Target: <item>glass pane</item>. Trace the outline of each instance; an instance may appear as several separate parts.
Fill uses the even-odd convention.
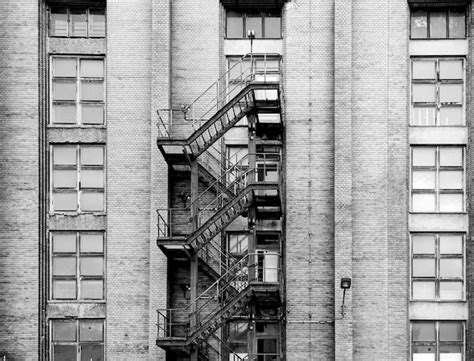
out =
[[[463,263],[462,259],[451,259],[441,258],[440,261],[440,277],[445,278],[462,278],[463,274]]]
[[[463,165],[463,148],[459,147],[441,147],[440,150],[440,166],[453,166],[462,167]]]
[[[58,276],[75,276],[76,274],[76,258],[74,257],[53,257],[53,275]]]
[[[435,298],[435,282],[413,281],[413,288],[412,295],[414,300],[430,300]]]
[[[277,352],[277,340],[275,339],[258,339],[257,342],[257,353],[260,354],[276,354]]]
[[[76,59],[74,58],[70,58],[54,57],[53,60],[53,76],[56,77],[76,77]]]
[[[83,77],[92,77],[103,78],[104,76],[104,71],[103,60],[101,59],[84,59],[82,60],[81,61],[81,67],[80,76]]]
[[[74,233],[67,234],[59,233],[54,233],[52,234],[53,246],[53,252],[58,253],[72,253],[76,252],[76,234]]]
[[[53,160],[55,165],[75,165],[77,161],[76,158],[76,147],[74,146],[54,146],[53,149]]]
[[[413,173],[412,186],[413,189],[435,189],[435,184],[436,172],[434,171],[415,171],[415,170],[411,173]]]
[[[76,82],[73,80],[54,80],[53,83],[53,100],[67,100],[74,101],[76,98]]]
[[[248,247],[248,235],[234,234],[229,234],[229,252],[232,253],[239,253],[247,251]]]
[[[415,10],[411,12],[411,38],[427,38],[427,12],[424,10]]]
[[[77,359],[77,353],[76,346],[74,345],[53,345],[53,361],[76,361]]]
[[[84,299],[103,299],[103,281],[101,280],[82,280],[81,283],[81,298]]]
[[[104,267],[103,262],[103,257],[81,257],[80,260],[80,265],[81,275],[86,276],[102,276]]]
[[[440,322],[439,325],[439,339],[441,342],[446,341],[462,341],[463,337],[463,333],[462,324],[459,322]]]
[[[465,12],[462,10],[450,10],[449,13],[449,37],[452,38],[465,38]]]
[[[414,344],[413,349],[413,361],[435,361],[436,355],[435,356],[435,351],[436,347],[431,345],[425,346],[415,346]]]
[[[435,124],[435,120],[436,108],[434,107],[413,107],[412,110],[412,125],[419,126],[434,126]]]
[[[413,147],[412,150],[412,162],[413,166],[435,166],[435,160],[436,148],[432,147]]]
[[[435,323],[433,322],[415,322],[417,323],[413,323],[412,327],[413,341],[435,341]]]
[[[104,99],[104,86],[103,81],[82,81],[81,84],[81,100],[86,101],[94,101],[92,100],[103,101]]]
[[[440,235],[440,253],[443,254],[462,254],[463,252],[463,236],[461,235]]]
[[[413,102],[415,103],[419,102],[428,103],[434,103],[436,100],[436,91],[435,84],[413,84],[412,91]]]
[[[81,361],[102,361],[104,360],[104,356],[103,345],[93,345],[83,344],[85,345],[81,345]]]
[[[229,325],[229,340],[233,342],[247,343],[248,322],[231,322]]]
[[[75,299],[76,297],[76,282],[73,280],[53,280],[53,298],[56,299]]]
[[[412,79],[436,79],[436,63],[433,59],[428,61],[413,61],[412,64]]]
[[[457,353],[452,352],[454,353],[440,353],[440,361],[463,361],[462,355],[463,354],[459,352]],[[461,348],[460,346],[457,348]]]
[[[104,198],[103,193],[91,192],[82,192],[81,197],[81,209],[84,211],[103,211],[104,209]]]
[[[81,149],[81,165],[103,165],[104,161],[104,148],[101,146],[82,146]]]
[[[104,122],[104,112],[103,105],[82,104],[82,120],[81,120],[83,124],[103,124]]]
[[[71,31],[71,36],[80,37],[86,37],[87,35],[87,21],[86,10],[84,9],[71,9],[70,13]]]
[[[80,252],[85,253],[103,253],[103,235],[101,234],[97,234],[81,233],[80,236]]]
[[[433,38],[445,38],[447,37],[446,30],[447,32],[446,16],[446,12],[444,11],[430,11],[430,37]]]
[[[463,286],[462,282],[445,282],[441,281],[439,285],[440,287],[440,298],[443,300],[458,300],[463,298]]]
[[[266,14],[265,15],[265,38],[281,38],[281,19],[278,15]]]
[[[242,166],[248,166],[248,148],[246,147],[239,147],[233,146],[235,147],[229,147],[227,148],[228,160],[230,166],[232,165],[236,165],[237,163]]]
[[[242,38],[244,37],[243,30],[243,22],[242,13],[230,11],[228,11],[227,14],[227,38]]]
[[[245,35],[247,36],[249,30],[254,30],[255,34],[255,38],[262,38],[262,18],[260,13],[256,14],[247,14],[246,17],[246,24]]]
[[[425,259],[415,258],[417,259],[413,259],[413,266],[412,273],[413,277],[435,277],[436,274],[435,269],[435,259]]]
[[[436,199],[435,194],[413,194],[412,197],[412,211],[415,212],[434,212],[436,209]]]
[[[464,202],[463,200],[464,198],[463,194],[440,194],[440,212],[463,212],[464,208],[463,206]]]
[[[79,337],[81,342],[86,341],[102,341],[103,339],[103,322],[101,321],[81,321],[80,324],[80,337]]]
[[[89,37],[105,37],[105,32],[106,28],[105,21],[105,10],[103,9],[90,9],[89,12]]]
[[[76,108],[75,104],[53,104],[53,117],[52,122],[58,124],[75,124],[76,122]]]
[[[67,8],[51,8],[50,25],[50,36],[64,36],[64,37],[68,36],[68,29],[67,12]]]
[[[76,211],[77,209],[77,203],[76,192],[70,193],[61,193],[53,192],[53,207],[54,211]]]
[[[443,189],[462,189],[463,187],[463,172],[461,171],[441,171],[440,174],[440,188]]]
[[[77,171],[75,170],[57,170],[57,169],[53,171],[53,187],[58,188],[75,188],[77,185],[77,177],[76,179]]]
[[[52,335],[53,341],[70,341],[72,342],[76,341],[76,326],[75,321],[52,321]]]
[[[440,99],[441,103],[459,103],[459,104],[463,103],[463,85],[461,84],[441,84],[440,87]]]
[[[415,254],[434,254],[435,252],[435,236],[433,235],[413,235],[412,238],[412,253]]]
[[[441,60],[440,63],[440,79],[463,79],[463,64],[462,60]]]
[[[463,125],[463,108],[459,106],[460,107],[449,107],[443,106],[440,110],[440,125],[453,125],[451,126],[458,125]]]
[[[81,172],[81,188],[103,188],[104,186],[104,179],[103,170],[84,170],[84,168]]]

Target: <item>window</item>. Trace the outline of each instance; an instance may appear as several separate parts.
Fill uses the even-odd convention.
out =
[[[443,233],[439,234],[428,234],[419,233],[411,235],[412,268],[411,276],[412,282],[412,300],[462,300],[464,293],[464,235]]]
[[[464,64],[463,59],[457,58],[447,58],[435,59],[431,58],[421,59],[413,59],[411,64],[412,84],[411,104],[412,106],[411,125],[418,126],[452,126],[464,124]]]
[[[279,359],[278,345],[279,335],[279,327],[278,323],[266,322],[261,321],[256,323],[256,330],[257,356],[256,361],[271,361]]]
[[[100,232],[52,232],[50,237],[52,288],[52,299],[59,300],[104,300],[104,276],[105,272],[104,251],[104,235]]]
[[[466,37],[465,9],[451,8],[453,9],[411,9],[411,39],[444,39],[449,38],[453,39]]]
[[[464,193],[465,188],[464,163],[464,147],[458,146],[415,146],[411,148],[411,182],[412,212],[463,212],[465,200]]]
[[[248,31],[253,30],[255,33],[255,38],[259,39],[263,38],[270,39],[276,39],[281,38],[281,12],[249,12],[227,11],[226,37],[229,39],[238,39],[247,38]]]
[[[94,319],[62,320],[51,320],[51,349],[52,361],[72,360],[79,361],[104,361],[104,321]]]
[[[412,361],[444,361],[453,360],[460,361],[464,360],[464,323],[456,321],[417,321],[412,323]]]
[[[51,77],[52,81],[51,86],[51,93],[52,104],[50,114],[51,124],[72,125],[104,125],[104,105],[105,101],[104,74],[104,58],[78,57],[51,57]]]
[[[249,234],[247,233],[227,233],[228,243],[228,249],[229,253],[234,254],[239,254],[246,253],[248,249],[248,244]]]
[[[103,145],[55,145],[51,146],[52,160],[52,210],[55,212],[102,212],[105,210],[104,205],[104,200],[105,174],[104,170],[105,148]]]
[[[105,8],[79,8],[53,7],[50,10],[49,33],[50,37],[77,37],[92,38],[105,37]]]
[[[236,361],[246,359],[248,358],[248,328],[249,324],[248,321],[234,321],[229,323],[229,329],[228,344],[230,349],[229,356],[229,361]]]

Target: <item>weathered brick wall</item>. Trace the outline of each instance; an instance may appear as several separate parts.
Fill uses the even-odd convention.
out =
[[[5,354],[9,360],[32,360],[37,358],[38,352],[38,259],[39,250],[38,177],[39,162],[38,157],[39,146],[38,141],[39,120],[38,109],[38,2],[30,0],[20,2],[7,0],[0,3],[0,31],[1,35],[0,58],[0,72],[1,76],[0,89],[1,104],[0,109],[0,195],[1,208],[0,215],[0,355]]]

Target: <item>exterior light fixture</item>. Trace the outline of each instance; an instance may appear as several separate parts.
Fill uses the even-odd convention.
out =
[[[247,31],[247,36],[250,41],[250,51],[252,57],[253,49],[253,41],[255,38],[255,30],[252,29]]]
[[[344,318],[345,314],[345,300],[346,290],[350,289],[351,285],[351,278],[341,278],[341,281],[340,286],[343,290],[343,299],[341,309],[342,318]]]

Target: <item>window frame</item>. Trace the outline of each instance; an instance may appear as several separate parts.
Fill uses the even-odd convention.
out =
[[[107,33],[107,15],[105,6],[67,6],[66,4],[62,6],[58,4],[59,5],[48,6],[48,36],[54,38],[77,38],[100,39],[105,38]],[[66,9],[67,25],[67,35],[52,35],[52,25],[53,9],[59,9]],[[71,11],[76,11],[80,10],[85,10],[86,20],[86,36],[82,36],[72,35]],[[90,16],[95,14],[91,14],[91,10],[103,10],[104,14],[104,31],[103,35],[95,36],[90,34],[91,31],[90,26]]]
[[[410,40],[446,40],[467,39],[467,12],[466,7],[452,6],[446,7],[424,7],[410,8]],[[443,10],[445,14],[444,18],[446,23],[446,37],[431,37],[430,31],[431,16],[431,12],[442,12]],[[456,11],[464,13],[464,37],[450,37],[449,31],[450,25],[450,15],[451,11]],[[427,31],[426,37],[413,37],[413,33],[412,18],[414,11],[426,11],[426,17]]]
[[[246,11],[230,10],[226,10],[225,23],[225,39],[232,40],[247,39],[247,17],[255,17],[260,19],[261,23],[261,37],[256,37],[255,40],[278,40],[283,38],[282,29],[282,15],[281,11],[255,11]],[[229,12],[239,13],[241,15],[233,18],[240,18],[242,26],[242,32],[241,37],[229,37],[228,34],[228,17]],[[265,18],[280,18],[280,33],[279,37],[266,37],[266,31]],[[267,14],[271,14],[274,16],[267,16]],[[254,29],[257,34],[259,32],[255,29]],[[256,16],[248,16],[250,15],[258,15]]]

